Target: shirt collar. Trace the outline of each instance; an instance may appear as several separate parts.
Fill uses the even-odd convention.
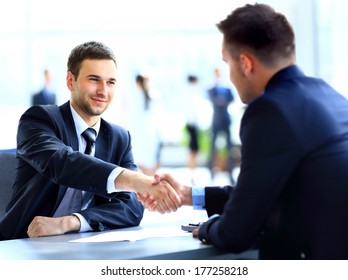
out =
[[[74,122],[77,135],[80,135],[89,127],[76,111],[75,111],[70,102],[70,107],[72,114]],[[92,128],[96,131],[97,135],[98,135],[100,128],[100,118],[98,121]]]

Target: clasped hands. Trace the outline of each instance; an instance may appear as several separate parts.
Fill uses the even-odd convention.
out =
[[[191,187],[185,186],[174,179],[171,174],[167,173],[153,175],[152,188],[150,192],[137,193],[137,197],[139,201],[141,201],[145,208],[151,211],[156,211],[163,214],[166,213],[174,212],[183,205],[192,205],[192,194]],[[155,187],[157,189],[157,193],[152,192]],[[159,194],[158,190],[162,190]]]
[[[153,193],[150,194],[144,191],[141,195],[138,191],[137,196],[138,200],[141,201],[145,208],[151,211],[156,211],[163,214],[172,212],[176,210],[183,205],[192,205],[192,188],[188,186],[181,184],[173,178],[171,174],[167,173],[154,175],[152,184],[154,189],[155,188],[161,185],[164,186],[164,191],[161,196],[157,196]],[[198,237],[199,227],[192,232],[193,237]]]

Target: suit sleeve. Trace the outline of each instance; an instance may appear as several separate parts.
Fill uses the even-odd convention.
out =
[[[105,188],[108,176],[117,165],[92,157],[83,154],[72,149],[72,147],[66,144],[70,138],[68,131],[66,131],[64,124],[58,113],[54,115],[48,112],[47,107],[41,106],[35,106],[26,111],[20,119],[17,137],[17,155],[32,166],[38,172],[47,179],[58,185],[63,185],[92,192],[102,196],[109,197]]]
[[[222,214],[225,205],[233,189],[231,186],[225,186],[223,187],[206,187],[205,190],[205,206],[208,216],[209,217],[215,214]]]
[[[130,192],[117,192],[114,198],[108,199],[96,195],[94,196],[95,206],[82,211],[80,213],[87,221],[94,231],[102,231],[110,229],[114,229],[139,225],[143,216],[144,209],[140,202],[137,199],[134,193]]]
[[[139,225],[143,216],[143,211],[144,209],[142,205],[137,199],[135,193],[131,192],[115,192],[113,198],[110,199],[96,195],[94,197],[95,206],[84,210],[80,212],[95,231],[101,231],[105,230]],[[126,131],[120,127],[110,128],[110,131],[114,131],[113,135],[117,135],[116,139],[112,138],[111,142],[114,143],[115,151],[110,150],[110,153],[114,155],[114,160],[117,165],[128,169],[137,170],[136,166],[134,163],[129,132]],[[106,142],[105,146],[109,146]]]
[[[214,244],[216,247],[234,252],[239,252],[247,249],[254,244],[261,231],[275,204],[301,157],[302,150],[290,125],[286,118],[271,101],[260,100],[249,106],[244,115],[241,125],[242,156],[241,169],[237,184],[225,205],[222,213],[219,217],[214,218],[203,224],[199,231],[199,238],[204,242]]]

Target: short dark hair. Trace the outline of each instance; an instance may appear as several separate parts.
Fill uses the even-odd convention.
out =
[[[67,66],[67,70],[71,72],[74,76],[76,80],[77,79],[81,66],[82,62],[87,59],[98,59],[96,60],[104,59],[108,59],[113,60],[116,66],[117,66],[115,55],[111,49],[102,43],[94,41],[89,41],[91,42],[86,42],[79,45],[74,48],[71,52],[68,61]]]
[[[193,83],[198,82],[198,77],[195,75],[188,75],[187,78],[187,80],[189,83]]]
[[[284,15],[275,11],[273,8],[265,4],[248,4],[235,10],[224,20],[216,25],[223,35],[224,39],[224,43],[233,58],[240,55],[241,51],[250,51],[262,62],[267,65],[274,65],[280,58],[289,58],[295,54],[295,38],[294,31]]]

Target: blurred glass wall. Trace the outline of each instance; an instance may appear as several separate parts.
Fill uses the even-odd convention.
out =
[[[97,1],[85,0],[64,0],[56,1],[34,0],[12,0],[4,2],[0,11],[0,115],[7,129],[5,135],[0,141],[0,148],[12,148],[15,144],[16,127],[20,114],[30,106],[31,97],[43,84],[43,69],[50,68],[52,76],[52,89],[56,92],[59,105],[68,100],[69,96],[65,83],[67,57],[74,46],[87,40],[99,40],[110,46],[116,53],[119,68],[118,95],[112,107],[104,116],[112,121],[123,124],[127,113],[127,96],[133,91],[135,75],[144,69],[151,69],[151,85],[159,91],[165,113],[159,121],[165,129],[171,123],[172,127],[165,132],[168,139],[178,142],[181,120],[177,109],[182,101],[180,94],[185,86],[187,74],[193,73],[200,77],[202,88],[208,88],[212,82],[212,69],[220,66],[226,83],[233,87],[227,79],[227,67],[221,62],[221,37],[215,26],[217,22],[225,18],[235,7],[255,1],[209,0],[178,0],[174,1],[138,0],[101,0]],[[347,22],[346,12],[348,7],[348,1],[304,0],[265,1],[287,16],[293,25],[296,33],[298,63],[307,74],[324,78],[344,95],[348,94],[345,78],[345,68],[347,61],[347,53],[348,39],[345,35]]]

